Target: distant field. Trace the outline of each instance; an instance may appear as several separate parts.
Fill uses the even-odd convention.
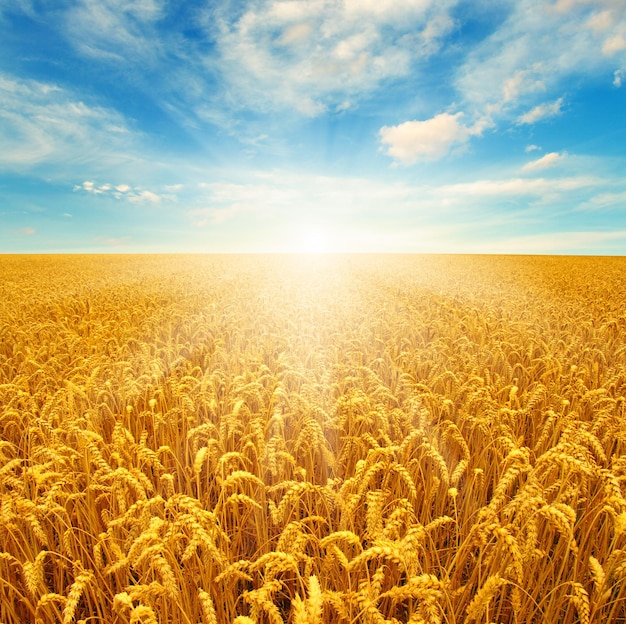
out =
[[[443,256],[0,256],[0,623],[41,622],[303,624],[514,622],[626,622],[626,258]]]

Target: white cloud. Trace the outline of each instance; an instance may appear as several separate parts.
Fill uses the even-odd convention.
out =
[[[155,59],[163,50],[153,26],[164,14],[164,4],[162,0],[80,0],[67,10],[64,16],[65,23],[64,28],[67,36],[74,46],[83,54],[106,60],[121,61],[125,62],[130,56],[136,61],[146,62]]]
[[[560,98],[553,102],[545,103],[537,106],[532,109],[518,118],[518,122],[522,124],[533,124],[541,120],[559,115],[562,112],[563,98]]]
[[[249,173],[243,181],[225,181],[200,183],[198,187],[201,192],[195,207],[190,207],[186,214],[196,223],[201,220],[203,225],[221,223],[242,218],[248,223],[253,216],[270,221],[298,220],[306,215],[330,221],[356,217],[366,219],[369,214],[380,221],[382,215],[394,215],[406,222],[426,210],[429,218],[445,207],[482,207],[485,201],[505,199],[554,199],[607,186],[607,180],[589,176],[574,176],[555,178],[541,177],[537,178],[521,177],[476,180],[469,182],[435,186],[400,184],[355,177],[325,176],[307,175],[278,171]]]
[[[623,82],[624,76],[626,76],[626,69],[619,69],[614,72],[614,76],[613,85],[618,88],[622,86]]]
[[[150,190],[136,188],[134,189],[127,184],[118,184],[106,183],[97,185],[95,181],[85,181],[81,184],[73,187],[74,192],[83,191],[95,195],[111,196],[119,200],[123,199],[133,203],[159,203],[163,200],[175,200],[176,196],[169,194],[160,194]],[[175,188],[181,188],[183,185],[175,185]],[[173,188],[165,186],[166,190]]]
[[[432,3],[432,0],[344,0],[345,14],[353,19],[364,19],[373,17],[382,22],[393,22],[406,19],[411,16],[418,15],[427,10]]]
[[[104,184],[97,186],[95,182],[91,181],[85,181],[80,185],[76,185],[72,188],[74,192],[79,191],[85,191],[88,193],[96,195],[102,195],[108,193],[112,188],[110,184]]]
[[[209,63],[221,71],[229,88],[230,102],[233,106],[248,106],[261,109],[292,108],[303,114],[313,116],[339,105],[351,96],[374,90],[385,80],[409,75],[416,59],[424,58],[437,50],[443,37],[454,27],[447,10],[455,0],[436,3],[432,0],[346,0],[279,1],[261,0],[249,4],[246,10],[231,15],[223,11],[217,20],[212,14],[209,29],[219,26],[212,36],[216,38],[219,59],[212,58]]]
[[[411,164],[421,160],[436,160],[465,145],[473,135],[478,135],[483,131],[481,126],[468,127],[459,122],[463,114],[459,113],[454,114],[442,113],[430,119],[422,121],[408,121],[396,126],[382,127],[379,132],[381,143],[387,146],[387,154],[396,160],[406,164]]]
[[[607,9],[608,10],[602,10],[592,14],[584,26],[591,29],[597,33],[601,33],[605,32],[611,28],[614,22],[614,18],[611,11]]]
[[[485,112],[499,118],[519,118],[520,112],[536,104],[539,95],[565,89],[573,76],[592,76],[624,66],[624,52],[626,48],[626,3],[607,0],[561,2],[555,5],[528,0],[519,0],[510,4],[511,11],[502,24],[491,34],[470,51],[458,72],[455,84],[462,96],[464,109],[470,113]],[[541,105],[526,114],[524,123],[531,123],[545,114],[558,113],[560,108],[542,110]]]
[[[618,34],[613,36],[606,39],[603,45],[602,50],[604,54],[608,56],[612,56],[622,51],[626,50],[626,39],[622,34]]]
[[[578,208],[579,210],[598,211],[608,208],[621,207],[626,208],[626,191],[621,192],[606,192],[595,195],[587,201],[582,203]]]
[[[510,77],[505,80],[502,87],[502,98],[504,103],[508,103],[517,100],[521,94],[527,93],[531,93],[545,90],[545,82],[541,79],[537,77],[536,68],[529,70],[518,70]]]
[[[134,194],[128,196],[128,201],[135,203],[141,203],[145,202],[154,203],[160,203],[163,197],[149,190],[142,190]]]
[[[534,152],[532,151],[537,151],[541,150],[541,147],[534,144],[529,144],[531,145],[526,146],[525,151],[527,153]]]
[[[302,44],[308,41],[313,31],[313,26],[309,23],[298,23],[288,27],[284,31],[277,41],[280,45],[289,46]]]
[[[520,197],[535,196],[540,197],[569,192],[600,185],[602,181],[589,176],[553,178],[511,178],[499,180],[480,180],[472,182],[441,186],[436,191],[436,195],[440,197],[455,198],[462,200],[469,197],[480,198],[515,196]]]
[[[528,163],[521,168],[523,172],[542,170],[553,166],[562,161],[565,157],[564,153],[551,152],[534,161]]]
[[[0,157],[0,168],[21,171],[31,169],[42,164],[58,169],[62,167],[73,168],[83,165],[101,166],[105,167],[115,163],[122,166],[132,159],[127,155],[129,148],[134,146],[134,137],[127,131],[123,117],[114,110],[86,104],[75,94],[52,84],[31,80],[17,79],[5,74],[0,74]],[[111,132],[112,127],[122,128],[125,132]]]

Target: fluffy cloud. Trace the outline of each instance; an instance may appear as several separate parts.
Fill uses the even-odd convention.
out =
[[[165,199],[170,200],[176,199],[174,195],[168,194],[158,194],[152,191],[143,189],[137,187],[133,188],[127,184],[120,184],[114,185],[110,183],[98,184],[93,181],[85,181],[81,184],[73,187],[74,192],[86,192],[90,194],[112,196],[116,199],[124,199],[132,203],[151,203],[156,204]]]
[[[215,35],[220,55],[218,66],[230,88],[234,104],[263,108],[291,107],[306,115],[316,115],[347,100],[346,96],[374,90],[384,80],[408,75],[416,59],[427,57],[438,49],[442,39],[454,25],[447,12],[454,0],[436,3],[432,0],[350,0],[275,1],[265,0],[249,4],[247,10],[233,15],[224,12],[218,21],[219,29]]]
[[[555,152],[551,152],[534,161],[532,161],[523,166],[522,171],[526,172],[533,171],[542,170],[553,166],[561,161],[565,158],[565,154]]]
[[[84,191],[91,194],[95,195],[99,195],[106,194],[112,190],[112,185],[107,183],[106,184],[98,185],[92,181],[85,181],[80,185],[75,185],[73,188],[74,192],[80,191]]]
[[[394,159],[405,164],[412,164],[421,160],[436,160],[465,145],[473,135],[479,135],[483,129],[479,124],[472,127],[465,126],[459,121],[464,114],[460,113],[453,114],[443,113],[430,119],[422,121],[408,121],[396,126],[381,128],[379,132],[381,143],[387,147],[386,153]]]

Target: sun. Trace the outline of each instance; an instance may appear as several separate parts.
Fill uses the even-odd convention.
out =
[[[330,238],[328,231],[323,227],[316,225],[302,225],[299,229],[297,236],[293,239],[296,241],[297,248],[294,250],[298,253],[311,254],[323,254],[329,252]]]
[[[327,237],[320,232],[313,232],[304,238],[304,250],[306,253],[317,254],[325,253],[327,250]]]

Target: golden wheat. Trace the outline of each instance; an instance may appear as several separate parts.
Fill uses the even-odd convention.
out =
[[[0,263],[0,622],[99,622],[179,624],[389,624],[547,621],[597,623],[626,621],[626,288],[623,278],[626,261],[616,258],[354,256],[307,259],[273,257],[3,256]]]

